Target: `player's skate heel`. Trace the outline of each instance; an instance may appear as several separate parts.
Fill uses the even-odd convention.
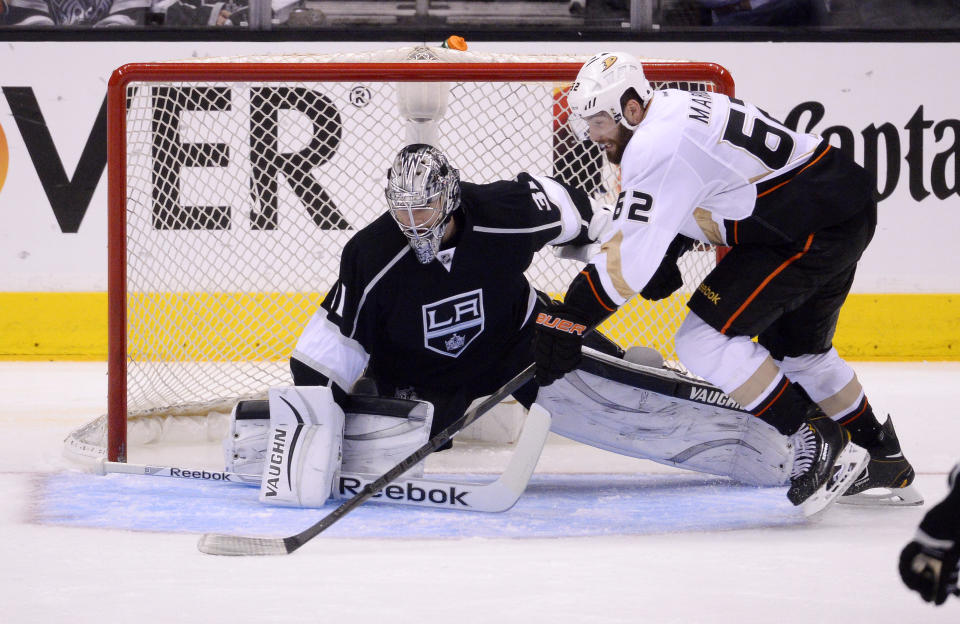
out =
[[[791,503],[802,508],[804,515],[812,516],[822,511],[839,497],[850,485],[869,460],[867,452],[851,442],[849,432],[822,414],[810,419],[791,437],[790,441],[794,448],[794,467],[787,496]]]
[[[915,477],[914,470],[903,454],[891,419],[889,415],[877,436],[877,443],[866,447],[869,453],[869,462],[838,502],[853,505],[901,506],[914,506],[923,504],[923,497],[912,484]]]

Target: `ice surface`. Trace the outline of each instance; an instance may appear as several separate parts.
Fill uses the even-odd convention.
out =
[[[65,433],[105,410],[106,373],[104,364],[0,362],[0,426],[6,443],[0,462],[0,622],[457,622],[660,622],[935,623],[960,621],[960,599],[934,609],[901,586],[896,570],[896,557],[920,520],[923,508],[869,509],[835,506],[816,524],[801,523],[776,489],[748,488],[551,439],[530,488],[514,509],[503,514],[435,511],[367,504],[291,556],[259,559],[210,557],[196,552],[197,533],[209,530],[279,536],[302,529],[328,510],[286,510],[258,506],[254,488],[125,475],[96,476],[78,471],[59,456]],[[919,472],[917,484],[930,503],[945,494],[945,473],[960,454],[960,421],[953,403],[960,372],[959,363],[854,363],[877,412],[892,412],[906,453]],[[430,459],[429,473],[489,474],[503,466],[506,456],[492,449],[460,447]]]

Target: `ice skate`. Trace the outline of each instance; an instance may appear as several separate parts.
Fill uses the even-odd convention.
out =
[[[847,490],[839,502],[843,504],[881,506],[914,506],[923,504],[923,497],[913,484],[915,476],[914,469],[903,454],[890,417],[889,416],[879,432],[877,444],[868,446],[869,462]]]
[[[791,438],[795,451],[793,471],[787,497],[793,504],[802,508],[804,515],[809,517],[821,512],[839,497],[852,483],[856,476],[860,474],[868,460],[867,452],[850,441],[850,434],[828,417],[822,415],[807,421]]]

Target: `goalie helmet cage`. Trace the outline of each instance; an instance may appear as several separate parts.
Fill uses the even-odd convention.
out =
[[[126,461],[128,421],[149,419],[147,442],[173,418],[228,410],[237,399],[261,396],[269,386],[290,384],[287,360],[300,332],[337,277],[341,249],[352,233],[384,212],[383,175],[400,147],[412,141],[434,142],[460,170],[464,181],[485,182],[511,178],[521,171],[555,176],[610,204],[619,194],[619,169],[607,163],[599,148],[583,141],[570,125],[564,95],[586,57],[490,55],[421,47],[357,54],[230,58],[124,65],[114,72],[108,86],[109,274],[108,414],[72,433],[66,447],[80,457],[105,453],[111,461]],[[689,251],[681,261],[686,283],[679,293],[661,303],[631,302],[601,328],[620,345],[647,344],[669,355],[690,292],[716,262],[714,249]],[[725,69],[713,63],[644,60],[644,69],[653,86],[733,93],[733,80]],[[540,251],[527,275],[534,286],[555,295],[562,292],[580,265]]]

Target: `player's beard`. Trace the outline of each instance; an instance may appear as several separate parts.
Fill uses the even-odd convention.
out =
[[[613,144],[613,150],[606,149],[605,153],[609,162],[616,165],[620,164],[626,147],[630,139],[634,133],[621,124],[617,125],[617,136],[607,144]]]

